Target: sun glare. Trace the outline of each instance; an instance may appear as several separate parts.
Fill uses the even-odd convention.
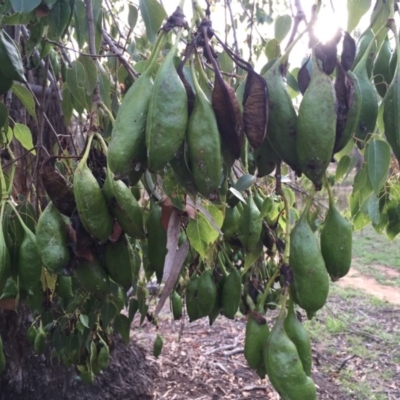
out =
[[[323,43],[325,43],[331,39],[335,34],[339,28],[346,29],[347,15],[346,10],[341,8],[336,10],[334,13],[330,7],[325,7],[327,8],[321,10],[315,27],[315,32],[318,39]]]

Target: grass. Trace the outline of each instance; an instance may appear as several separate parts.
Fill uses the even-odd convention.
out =
[[[400,238],[395,238],[392,242],[384,235],[378,234],[370,225],[362,230],[353,233],[353,266],[363,274],[374,278],[380,283],[384,285],[396,286],[400,286]],[[399,273],[399,276],[390,276],[381,267],[381,266],[393,269]]]
[[[304,325],[309,333],[319,361],[319,371],[339,385],[345,396],[350,399],[371,400],[388,399],[387,390],[397,379],[398,372],[396,368],[400,360],[399,350],[400,336],[400,322],[397,317],[398,309],[391,305],[372,298],[367,293],[349,288],[344,288],[336,284],[331,284],[330,294],[326,306],[310,321],[305,321]],[[400,390],[394,394],[395,398],[400,398]],[[349,359],[342,368],[341,365],[345,359]]]

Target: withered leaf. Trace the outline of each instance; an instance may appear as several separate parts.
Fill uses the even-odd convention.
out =
[[[337,117],[335,147],[334,151],[335,153],[336,146],[340,141],[346,124],[349,111],[353,103],[354,99],[354,85],[353,81],[349,78],[347,73],[342,64],[338,62],[337,65],[337,75],[334,86],[337,100],[337,111],[336,109]]]
[[[234,89],[228,84],[224,80],[218,71],[215,76],[214,88],[212,94],[212,105],[216,118],[219,131],[225,145],[235,159],[239,158],[244,139],[244,135],[243,122],[240,108]]]
[[[303,96],[309,85],[311,78],[308,68],[308,65],[310,61],[310,56],[307,61],[302,65],[298,73],[297,79],[298,81],[298,85],[299,89]]]
[[[355,41],[350,35],[347,31],[345,34],[342,45],[341,62],[341,64],[346,72],[347,71],[352,67],[355,57],[356,51],[356,45]]]
[[[41,170],[41,181],[46,192],[57,209],[63,214],[70,217],[76,206],[72,188],[72,184],[62,176],[55,166],[55,157],[50,157],[43,162]]]
[[[268,97],[268,88],[265,79],[253,70],[249,70],[248,73],[245,86],[243,100],[243,116],[244,130],[250,145],[254,148],[259,147],[264,140],[267,130],[268,112],[269,108]]]

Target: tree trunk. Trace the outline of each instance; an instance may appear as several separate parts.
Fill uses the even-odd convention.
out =
[[[153,399],[152,390],[152,383],[157,373],[156,368],[148,363],[145,356],[145,351],[133,341],[128,348],[119,338],[115,337],[115,346],[110,355],[110,362],[108,368],[96,377],[94,384],[90,385],[81,382],[78,374],[75,368],[66,369],[56,358],[51,358],[51,350],[48,346],[44,354],[38,356],[28,342],[25,334],[31,323],[31,317],[27,308],[20,305],[18,314],[12,311],[0,310],[0,333],[3,339],[5,356],[7,365],[5,370],[0,377],[0,400],[99,400],[112,400],[127,399],[148,400]]]

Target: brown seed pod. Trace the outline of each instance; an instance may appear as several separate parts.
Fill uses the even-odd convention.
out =
[[[352,67],[355,57],[356,51],[356,44],[354,40],[350,35],[348,32],[343,33],[345,34],[342,45],[341,62],[341,64],[346,72],[347,71]]]
[[[243,99],[243,116],[244,130],[249,142],[254,149],[261,145],[265,138],[267,131],[268,112],[269,108],[268,99],[268,88],[266,82],[262,76],[261,76],[253,70],[249,70],[246,81]]]
[[[57,209],[63,214],[70,217],[76,206],[71,183],[62,176],[55,166],[55,157],[49,157],[43,162],[41,170],[41,178],[44,189]]]

